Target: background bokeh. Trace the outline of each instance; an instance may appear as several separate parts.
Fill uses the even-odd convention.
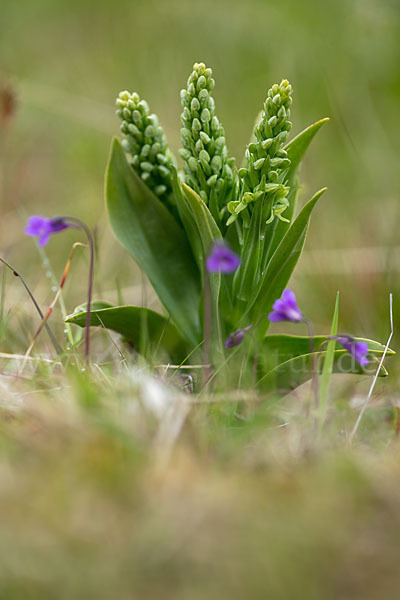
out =
[[[118,133],[119,124],[114,112],[115,97],[122,88],[139,92],[158,115],[174,152],[179,148],[180,92],[195,61],[203,61],[214,69],[216,109],[225,127],[230,152],[240,161],[255,118],[270,85],[286,76],[296,91],[292,117],[294,134],[320,117],[331,117],[314,142],[302,167],[301,202],[325,185],[329,188],[314,215],[304,255],[293,282],[301,305],[322,333],[329,327],[336,289],[341,291],[341,329],[384,340],[388,331],[388,295],[391,290],[396,298],[400,289],[400,232],[398,144],[400,128],[400,3],[396,0],[246,0],[204,0],[200,3],[178,0],[34,0],[2,0],[0,24],[0,70],[2,83],[15,89],[18,101],[15,117],[2,132],[0,152],[1,252],[25,274],[44,302],[52,295],[32,240],[22,234],[28,214],[72,214],[98,227],[99,257],[97,272],[98,292],[115,302],[115,285],[118,280],[126,302],[140,301],[142,279],[133,263],[111,236],[104,211],[103,178],[111,136]],[[83,299],[87,262],[82,252],[68,281],[66,302],[70,310]],[[48,253],[57,275],[61,272],[75,234],[68,232],[52,240]]]

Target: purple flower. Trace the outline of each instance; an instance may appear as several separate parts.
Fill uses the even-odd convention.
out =
[[[234,347],[238,345],[242,342],[247,331],[248,331],[252,328],[252,324],[242,329],[239,329],[233,332],[227,339],[225,343],[225,347],[229,349]]]
[[[229,248],[224,242],[219,241],[214,243],[206,260],[206,265],[207,271],[211,273],[220,272],[226,274],[234,272],[240,266],[240,257]]]
[[[296,322],[300,322],[304,320],[301,311],[298,306],[296,301],[296,297],[293,291],[289,289],[285,289],[282,294],[281,298],[276,300],[273,305],[273,311],[268,315],[268,319],[272,322],[287,321]]]
[[[28,223],[24,230],[24,232],[28,235],[34,236],[39,238],[39,246],[45,246],[49,240],[51,234],[59,232],[69,227],[62,217],[48,218],[40,216],[31,216],[28,221]]]
[[[366,355],[368,354],[368,346],[366,342],[361,342],[356,340],[350,336],[338,336],[333,338],[343,346],[354,358],[362,367],[366,367],[369,361]]]

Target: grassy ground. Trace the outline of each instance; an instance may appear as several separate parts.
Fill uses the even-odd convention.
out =
[[[347,435],[357,413],[345,396],[332,407],[324,437],[318,445],[312,444],[312,419],[304,417],[303,395],[279,402],[243,393],[242,397],[222,393],[201,398],[165,387],[135,367],[109,374],[94,368],[91,376],[55,365],[37,367],[29,363],[22,378],[3,383],[0,434],[0,522],[0,598],[179,598],[186,599],[209,598],[394,599],[398,597],[399,475],[399,446],[393,432],[392,414],[383,403],[375,403],[365,419],[355,446],[349,448]]]
[[[187,381],[156,368],[157,380],[150,378],[141,362],[103,332],[93,333],[93,366],[86,370],[78,355],[71,351],[62,364],[53,362],[52,348],[42,333],[28,361],[22,358],[39,323],[19,280],[7,273],[0,300],[0,599],[95,598],[173,598],[193,600],[202,598],[397,599],[399,586],[399,449],[395,429],[399,374],[396,358],[388,360],[389,378],[380,380],[352,447],[348,439],[370,384],[369,378],[333,378],[330,411],[322,439],[315,443],[313,414],[306,416],[307,388],[285,399],[263,397],[252,390],[216,389],[214,395],[187,394]],[[315,213],[304,254],[292,283],[304,312],[313,319],[318,333],[328,333],[337,289],[341,290],[340,329],[386,342],[389,327],[388,294],[393,291],[397,323],[400,265],[397,140],[400,132],[399,5],[397,0],[274,1],[264,0],[185,3],[179,0],[53,1],[4,0],[0,22],[0,85],[15,89],[18,108],[0,138],[1,254],[26,277],[42,307],[48,306],[65,263],[77,233],[69,231],[51,241],[46,257],[22,234],[27,215],[67,213],[83,219],[97,230],[96,298],[157,306],[148,284],[111,235],[104,212],[103,177],[111,135],[119,133],[113,102],[120,89],[137,90],[158,114],[175,152],[179,146],[179,94],[194,61],[204,61],[215,70],[217,111],[225,127],[230,151],[240,160],[254,120],[270,84],[287,76],[295,88],[294,133],[324,115],[332,119],[315,141],[302,169],[301,202],[325,184],[330,189]],[[75,254],[64,296],[67,313],[84,300],[88,257],[81,248]],[[51,318],[58,340],[67,348],[60,306]],[[391,346],[397,348],[397,330]]]

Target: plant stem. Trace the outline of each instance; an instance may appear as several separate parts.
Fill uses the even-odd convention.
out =
[[[211,292],[208,272],[205,269],[204,276],[204,296],[203,303],[204,301],[203,326],[204,337],[203,352],[203,374],[202,381],[203,387],[206,385],[210,377],[210,351],[211,329]]]
[[[84,222],[77,218],[67,216],[69,217],[62,217],[66,223],[70,223],[72,227],[81,229],[85,234],[88,240],[90,253],[89,277],[88,286],[88,296],[86,313],[85,334],[85,358],[86,362],[89,362],[90,343],[90,325],[91,307],[94,276],[94,262],[95,256],[93,235],[88,227]]]
[[[315,408],[318,408],[319,402],[319,397],[318,374],[318,360],[315,352],[314,341],[314,331],[312,323],[309,319],[304,318],[304,322],[307,324],[308,330],[309,342],[310,348],[310,352],[312,356],[313,367],[312,368],[312,387],[313,391]]]
[[[21,274],[18,272],[8,263],[2,258],[0,256],[0,261],[8,268],[11,270],[14,275],[20,279],[24,287],[32,301],[42,321],[44,320],[44,316],[37,302],[25,281]],[[46,321],[45,327],[57,354],[62,354],[63,350],[58,343],[50,327]]]

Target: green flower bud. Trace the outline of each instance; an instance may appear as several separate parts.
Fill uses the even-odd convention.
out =
[[[201,113],[201,117],[200,117],[202,122],[209,122],[211,117],[211,116],[210,112],[208,108],[204,108]]]
[[[200,159],[203,160],[208,163],[210,162],[210,157],[207,151],[203,149],[203,150],[200,151],[199,156]]]
[[[196,159],[192,156],[191,156],[188,161],[188,165],[190,169],[193,173],[196,173],[198,165],[198,163]]]
[[[162,177],[166,179],[170,179],[171,175],[170,171],[167,167],[163,166],[159,166],[158,168],[158,172],[160,173]]]
[[[201,130],[201,124],[198,118],[194,118],[192,122],[192,131],[200,132]]]
[[[261,158],[257,160],[256,160],[253,165],[255,170],[258,170],[262,168],[265,162],[265,158]]]
[[[278,117],[274,115],[268,121],[268,125],[272,128],[276,126],[278,122]]]
[[[207,185],[210,187],[214,187],[217,181],[218,177],[218,175],[217,174],[213,174],[207,181]]]
[[[192,114],[199,111],[201,107],[199,100],[195,97],[194,97],[191,102],[190,107]]]
[[[148,156],[150,152],[150,146],[149,144],[145,144],[140,151],[140,156],[144,158]]]
[[[221,156],[217,155],[215,155],[211,160],[211,164],[212,170],[216,173],[218,173],[222,168],[223,162]]]
[[[150,163],[145,161],[140,163],[140,167],[142,171],[145,171],[150,173],[153,169],[153,165]]]
[[[204,172],[205,177],[210,177],[212,173],[212,171],[208,161],[203,157],[205,156],[199,156],[199,159],[202,169]]]
[[[167,186],[165,185],[158,185],[154,190],[157,196],[162,196],[167,190]]]
[[[190,151],[182,148],[183,149],[179,149],[179,154],[184,161],[187,162],[191,156],[192,156]]]
[[[167,166],[169,165],[169,161],[168,157],[161,153],[158,153],[156,156],[157,162],[162,165]]]

